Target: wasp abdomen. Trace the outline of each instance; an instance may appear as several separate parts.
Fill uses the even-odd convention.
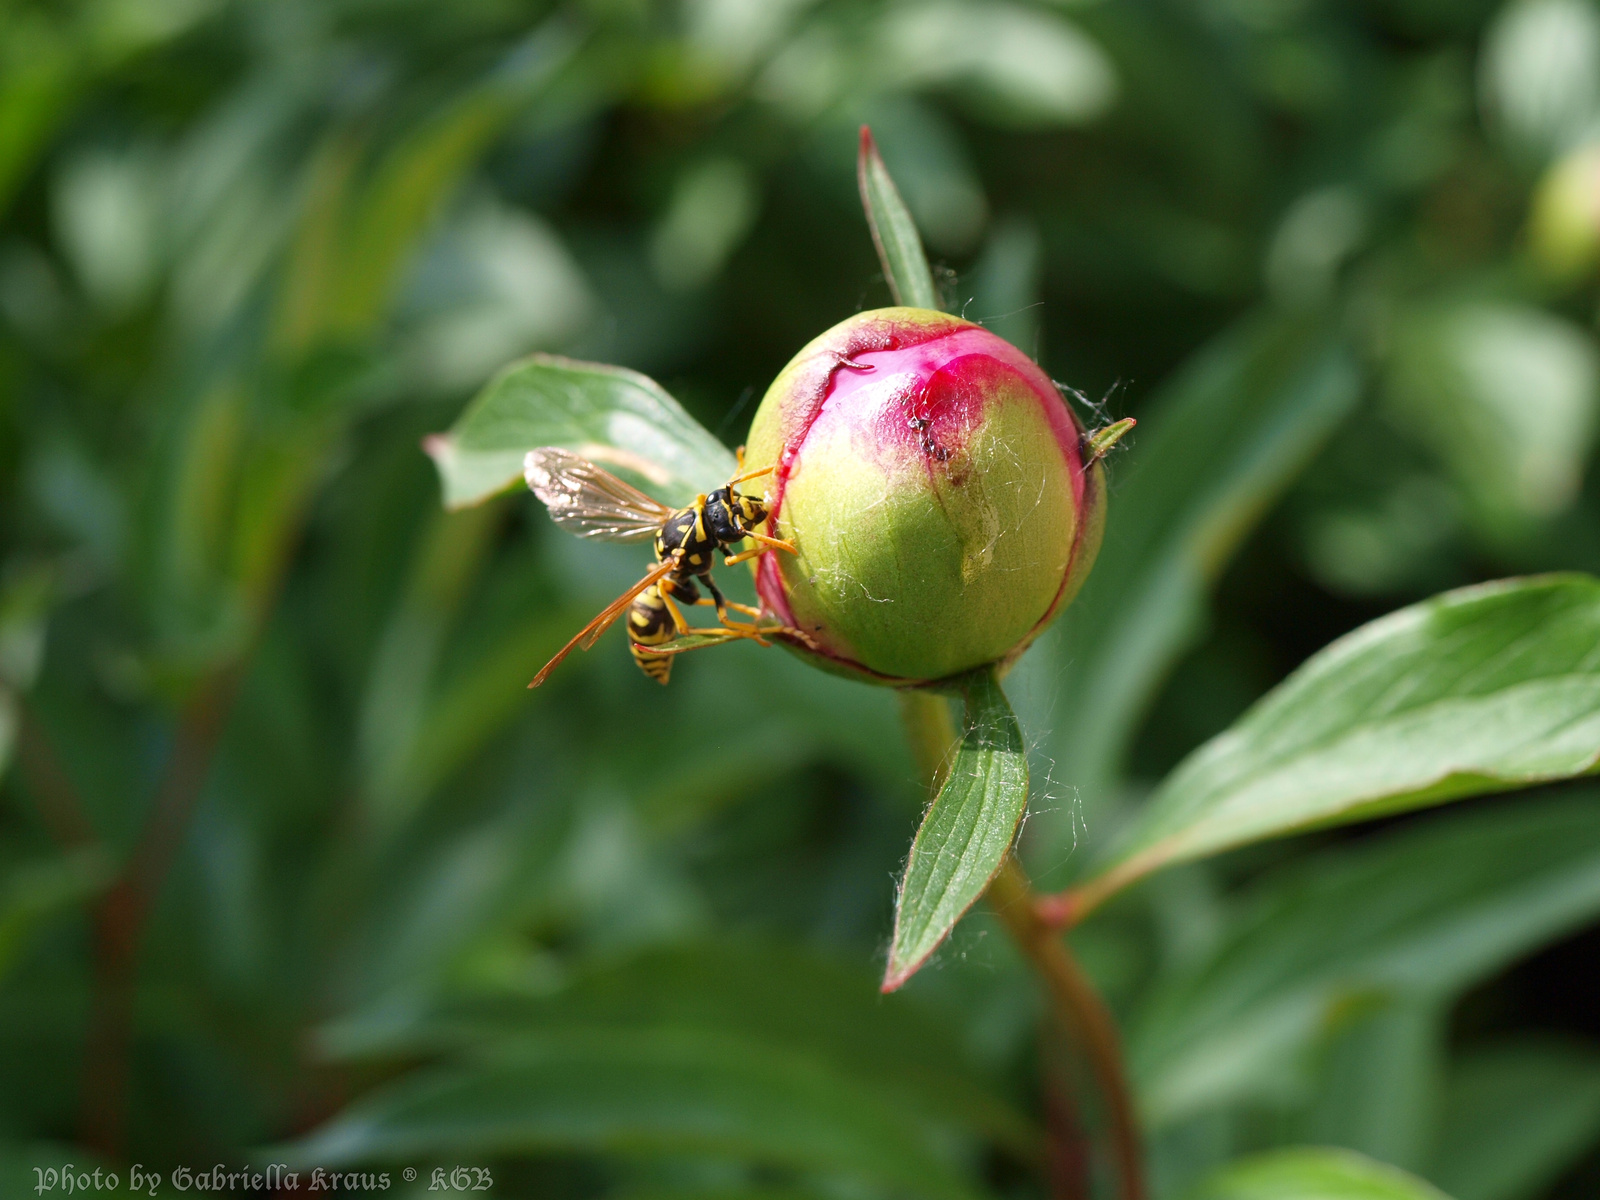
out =
[[[633,601],[628,616],[628,633],[630,641],[630,651],[640,669],[649,677],[664,685],[669,682],[673,656],[649,653],[638,648],[664,644],[676,636],[677,630],[658,587],[650,587]]]

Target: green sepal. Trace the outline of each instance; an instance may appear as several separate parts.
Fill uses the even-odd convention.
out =
[[[933,310],[939,307],[934,281],[918,231],[877,149],[869,128],[861,127],[858,163],[858,185],[872,237],[892,295],[897,305]]]
[[[894,933],[882,988],[886,992],[898,989],[918,970],[973,903],[984,893],[1009,851],[1028,801],[1028,772],[1025,745],[1019,725],[999,683],[996,668],[990,664],[951,681],[948,690],[961,696],[965,706],[964,733],[944,782],[915,836],[897,901]]]

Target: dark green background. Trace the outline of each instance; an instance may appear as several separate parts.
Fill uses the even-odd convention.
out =
[[[0,844],[0,1171],[103,1151],[161,1167],[229,1161],[314,1133],[377,1088],[373,1163],[492,1164],[500,1196],[1044,1194],[1035,1161],[1041,1068],[1032,984],[985,916],[970,917],[905,998],[874,999],[894,891],[920,802],[891,698],[747,645],[684,658],[665,692],[640,676],[615,635],[530,696],[525,679],[639,569],[638,554],[561,538],[526,494],[447,518],[419,439],[447,426],[494,368],[537,348],[648,372],[733,445],[770,377],[816,332],[888,298],[854,191],[855,128],[868,120],[940,267],[946,304],[1012,338],[1096,413],[1142,420],[1110,462],[1112,539],[1181,527],[1215,480],[1247,479],[1220,534],[1173,547],[1205,602],[1135,638],[1151,673],[1116,703],[1074,693],[1073,612],[1019,670],[1012,689],[1036,754],[1032,865],[1064,884],[1162,773],[1328,640],[1389,609],[1455,585],[1529,571],[1600,568],[1600,487],[1588,473],[1600,390],[1592,255],[1529,225],[1542,181],[1600,125],[1600,10],[1586,0],[1013,0],[518,3],[511,0],[5,0],[0,9],[0,677],[7,751]],[[1520,932],[1504,961],[1425,996],[1372,991],[1355,974],[1316,993],[1323,1017],[1249,1088],[1160,1123],[1151,1140],[1161,1196],[1244,1150],[1305,1141],[1343,1143],[1430,1176],[1462,1200],[1590,1196],[1600,1184],[1600,942],[1594,909]],[[1157,878],[1077,934],[1082,955],[1131,1030],[1281,886],[1413,833],[1442,847],[1392,868],[1393,888],[1467,869],[1444,851],[1455,823],[1496,818],[1502,800],[1251,852]],[[126,863],[155,895],[130,977],[118,976],[105,925]],[[1186,399],[1190,430],[1119,530],[1118,487]],[[1335,346],[1345,397],[1320,416],[1296,409],[1297,372]],[[107,1051],[104,1007],[130,978],[131,1043]],[[1510,1164],[1510,1183],[1458,1178],[1463,1145]],[[1187,365],[1203,355],[1222,378],[1209,401]],[[1080,754],[1071,723],[1109,712]],[[1277,387],[1288,399],[1270,420],[1250,406]],[[1486,922],[1517,905],[1485,890]]]

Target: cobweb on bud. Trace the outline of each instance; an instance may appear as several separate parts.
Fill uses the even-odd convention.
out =
[[[1063,868],[1076,853],[1081,844],[1087,844],[1089,832],[1082,793],[1075,784],[1056,778],[1057,760],[1045,751],[1044,746],[1055,724],[1060,694],[1054,683],[1055,674],[1047,669],[1040,672],[1020,670],[1010,677],[1008,688],[1020,710],[1030,713],[1032,719],[1024,725],[1030,776],[1030,802],[1016,836],[1019,845],[1026,834],[1028,822],[1035,816],[1066,814],[1071,832],[1071,843],[1060,857],[1043,864],[1048,874]],[[1048,631],[1029,654],[1043,654],[1048,661],[1058,653],[1050,641],[1055,631]]]
[[[1094,400],[1082,390],[1052,378],[1052,382],[1067,404],[1078,412],[1084,426],[1091,433],[1112,423],[1115,419],[1111,413],[1111,403],[1126,387],[1125,381],[1119,379],[1112,383],[1099,400]]]
[[[1059,781],[1053,776],[1057,765],[1055,759],[1042,751],[1040,738],[1035,735],[1028,737],[1028,753],[1031,774],[1033,765],[1038,759],[1045,763],[1042,775],[1034,785],[1033,796],[1020,824],[1016,840],[1020,844],[1026,833],[1028,823],[1034,815],[1067,812],[1072,840],[1065,854],[1059,862],[1050,864],[1054,870],[1070,861],[1077,851],[1081,841],[1087,841],[1088,831],[1081,794],[1076,785]]]

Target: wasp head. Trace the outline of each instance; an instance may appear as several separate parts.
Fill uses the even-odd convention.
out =
[[[730,506],[735,513],[741,525],[747,529],[754,529],[766,521],[768,514],[763,497],[747,495],[729,487]]]
[[[769,516],[761,498],[742,494],[731,484],[707,494],[705,509],[708,528],[715,539],[724,546],[743,540],[747,533],[761,525]]]

